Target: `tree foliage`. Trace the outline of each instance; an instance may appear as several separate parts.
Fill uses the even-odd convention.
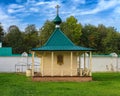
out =
[[[0,24],[0,42],[4,41],[3,40],[4,35],[4,31],[1,23]]]
[[[79,44],[79,41],[80,37],[82,34],[81,29],[82,31],[82,26],[79,22],[78,24],[78,20],[73,16],[70,16],[70,17],[66,19],[66,21],[61,24],[61,28],[64,33],[77,45]]]
[[[9,27],[8,32],[8,33],[5,37],[5,41],[6,45],[12,47],[13,49],[13,53],[21,53],[22,44],[23,40],[23,38],[22,34],[19,29],[16,25],[13,25]]]
[[[113,28],[115,27],[108,27],[107,30],[107,34],[106,38],[104,38],[103,42],[103,46],[105,46],[104,49],[106,52],[107,53],[114,52],[118,53],[119,51],[120,46],[119,48],[120,43],[119,45],[120,40],[119,37],[120,39],[120,34],[116,32],[117,31]]]
[[[77,45],[86,47],[90,47],[96,49],[97,51],[93,53],[102,54],[109,54],[113,52],[116,52],[118,55],[120,52],[120,33],[113,27],[106,27],[105,25],[101,24],[100,24],[97,26],[96,26],[89,24],[85,24],[84,26],[78,22],[76,18],[72,16],[69,17],[65,20],[67,21],[62,22],[60,26],[60,28],[68,37],[70,39]],[[11,25],[8,30],[7,34],[5,36],[2,25],[1,27],[0,25],[0,40],[3,40],[3,44],[4,42],[5,46],[9,46],[13,48],[13,53],[21,53],[25,51],[26,52],[30,52],[28,51],[35,47],[39,47],[45,43],[53,32],[55,28],[55,24],[51,21],[47,20],[43,26],[41,27],[39,31],[37,30],[35,25],[33,24],[31,24],[26,27],[24,32],[21,32],[17,26],[15,25]],[[4,36],[2,35],[4,34]]]
[[[38,32],[35,25],[34,24],[30,24],[32,25],[28,25],[25,29],[24,37],[23,46],[24,44],[24,49],[27,53],[28,52],[33,48],[36,47],[39,43]]]
[[[99,24],[98,27],[94,26],[95,25],[87,24],[89,25],[85,25],[82,30],[82,34],[80,38],[80,44],[84,46],[89,47],[96,49],[98,54],[108,54],[112,52],[114,52],[119,53],[120,51],[119,52],[120,44],[119,45],[120,38],[119,40],[120,36],[120,33],[115,30],[114,27],[106,27],[102,24]]]
[[[29,53],[30,50],[35,47],[39,44],[38,33],[37,29],[36,29],[35,25],[31,24],[33,25],[29,25],[25,28],[25,32],[21,32],[17,26],[15,25],[13,25],[9,27],[7,35],[5,36],[5,40],[6,46],[9,46],[13,48],[13,53],[23,53],[24,51]]]
[[[40,40],[42,46],[48,39],[54,30],[55,26],[54,23],[48,20],[47,20],[42,28],[41,27],[39,31],[40,33]]]

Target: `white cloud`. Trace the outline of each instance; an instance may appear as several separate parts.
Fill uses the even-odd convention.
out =
[[[25,26],[27,24],[20,21],[22,20],[16,18],[15,16],[11,16],[6,13],[0,8],[0,21],[2,24],[5,31],[7,31],[8,27],[11,25],[16,25],[22,30],[23,30],[23,26]]]
[[[14,24],[17,25],[21,26],[21,28],[23,28],[25,24],[28,25],[25,22],[29,22],[31,23],[32,21],[36,24],[38,24],[38,22],[34,22],[37,21],[39,19],[41,21],[40,23],[44,23],[46,19],[52,20],[56,14],[56,10],[55,7],[57,4],[61,6],[60,11],[60,15],[63,20],[64,20],[71,15],[78,17],[80,23],[81,22],[88,24],[88,23],[93,24],[99,24],[101,23],[107,25],[114,25],[118,24],[117,20],[119,19],[118,16],[120,16],[120,9],[119,4],[120,6],[120,0],[98,0],[99,2],[95,5],[92,6],[93,9],[85,8],[81,8],[81,4],[86,7],[86,5],[85,5],[87,1],[85,0],[65,0],[65,4],[63,0],[43,0],[35,1],[37,0],[27,0],[27,2],[21,3],[18,2],[23,2],[22,0],[18,0],[16,1],[20,4],[13,4],[7,5],[6,9],[8,13],[5,13],[3,9],[0,10],[0,21],[3,25],[3,22],[6,29],[6,26]],[[100,12],[105,10],[109,10],[110,9],[115,9],[114,12],[110,12],[112,13],[108,16],[107,17],[109,18],[102,18],[98,16],[95,17],[94,15],[95,15]],[[31,17],[34,15],[35,17],[35,14],[37,18],[32,17],[36,20],[33,20],[28,21],[26,21],[30,19],[28,19],[23,23],[23,20],[27,18]],[[93,17],[86,17],[88,15],[92,16]],[[80,18],[81,16],[82,16],[87,18]],[[105,21],[109,21],[109,23],[107,22]],[[116,14],[116,18],[115,16]],[[87,9],[89,10],[86,10]],[[115,15],[112,15],[113,14]]]
[[[108,18],[104,17],[104,18],[99,16],[91,15],[85,15],[80,17],[82,18],[78,18],[79,22],[81,22],[83,24],[92,24],[96,26],[99,24],[103,24],[108,27],[111,26],[116,28],[118,32],[119,31],[120,33],[120,26],[119,28],[120,22],[117,21],[120,20],[120,14],[116,14],[112,13],[110,14],[108,14],[110,15],[106,17]]]
[[[35,12],[39,12],[39,9],[37,8],[32,7],[31,9],[30,7],[30,11]]]
[[[24,11],[24,9],[8,9],[8,13],[15,13]]]
[[[8,6],[8,13],[13,13],[20,12],[24,12],[25,8],[25,6],[24,5],[12,4]]]
[[[27,4],[31,4],[37,2],[34,0],[27,0]]]
[[[120,0],[107,0],[109,1],[104,0],[100,0],[100,1],[95,9],[82,12],[80,13],[84,15],[89,14],[95,14],[102,11],[115,7],[116,5],[120,5]]]
[[[45,2],[41,1],[40,2],[36,2],[34,6],[40,6],[44,5],[45,8],[55,8],[56,5],[61,5],[60,1],[45,1],[47,2],[43,1]]]
[[[120,7],[116,7],[114,11],[115,14],[120,14]]]
[[[44,5],[49,3],[50,2],[46,2],[40,1],[42,2],[38,2],[34,5],[37,6]]]
[[[10,8],[14,8],[12,9],[19,8],[23,8],[25,6],[16,4],[11,4],[7,7]]]
[[[71,1],[75,4],[85,4],[86,0],[73,0]]]

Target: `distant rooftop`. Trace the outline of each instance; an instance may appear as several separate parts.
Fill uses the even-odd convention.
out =
[[[12,56],[12,48],[10,47],[1,47],[0,50],[0,56]]]

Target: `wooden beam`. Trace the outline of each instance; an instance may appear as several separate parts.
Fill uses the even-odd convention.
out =
[[[34,58],[35,52],[33,50],[32,55],[32,76],[34,76]]]
[[[79,70],[81,67],[81,56],[79,56]]]
[[[84,70],[86,67],[86,55],[84,51]]]
[[[70,69],[71,67],[71,73],[70,73],[72,77],[72,73],[73,65],[73,52],[71,52],[71,64]]]
[[[52,52],[51,55],[51,76],[53,76],[53,67],[54,63],[53,65],[54,61],[54,52]]]
[[[41,75],[44,76],[44,69],[43,60],[44,60],[42,55],[41,60]]]
[[[92,72],[91,74],[92,70],[92,52],[90,50],[90,76],[92,76]]]

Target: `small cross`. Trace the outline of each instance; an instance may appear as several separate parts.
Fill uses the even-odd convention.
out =
[[[60,6],[58,5],[57,4],[55,8],[57,9],[57,13],[58,15],[59,11]]]

